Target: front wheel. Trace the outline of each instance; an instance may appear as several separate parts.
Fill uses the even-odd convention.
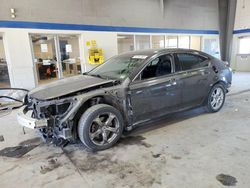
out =
[[[115,108],[109,105],[103,104],[99,104],[93,106],[86,110],[82,116],[81,117],[78,126],[78,134],[80,139],[85,146],[93,151],[102,150],[112,147],[118,140],[121,137],[124,125],[123,118],[120,112]]]
[[[209,112],[217,112],[223,107],[225,99],[225,89],[223,85],[221,84],[217,84],[213,86],[209,94],[207,104],[207,108]]]

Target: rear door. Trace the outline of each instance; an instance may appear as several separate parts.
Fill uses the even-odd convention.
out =
[[[166,54],[167,55],[162,55],[149,62],[147,66],[139,73],[135,79],[130,85],[130,91],[131,103],[133,111],[134,122],[142,122],[173,111],[180,105],[181,93],[181,83],[179,79],[174,74],[174,59],[172,55]]]
[[[175,60],[181,65],[183,82],[184,82],[182,90],[182,105],[185,107],[191,107],[200,105],[203,102],[209,91],[209,90],[211,67],[209,58],[200,55],[195,53],[176,53],[175,56]]]

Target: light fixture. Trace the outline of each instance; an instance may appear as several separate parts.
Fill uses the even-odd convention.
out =
[[[13,8],[10,9],[11,13],[11,14],[15,14],[15,9]]]
[[[13,8],[10,9],[11,15],[12,20],[13,19],[16,18],[16,10]]]

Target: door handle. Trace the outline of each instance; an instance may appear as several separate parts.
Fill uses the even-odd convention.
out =
[[[173,78],[169,81],[171,82],[167,85],[169,86],[173,86],[177,85],[176,79],[174,78]]]
[[[177,82],[175,78],[174,78],[172,79],[171,80],[171,85],[173,86],[177,85]]]

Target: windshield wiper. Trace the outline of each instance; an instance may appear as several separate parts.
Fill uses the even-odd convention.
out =
[[[104,79],[111,79],[109,77],[98,74],[87,74],[90,76],[96,77]]]

